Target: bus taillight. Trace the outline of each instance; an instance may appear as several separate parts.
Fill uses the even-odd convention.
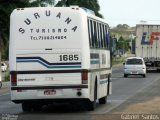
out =
[[[12,73],[11,76],[11,84],[12,86],[16,86],[17,84],[17,74],[16,73]]]
[[[88,70],[83,70],[81,74],[82,84],[88,84]]]

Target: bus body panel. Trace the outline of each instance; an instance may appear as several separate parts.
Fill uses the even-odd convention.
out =
[[[107,93],[112,94],[111,90],[112,88],[111,81],[108,81],[109,74],[110,76],[111,74],[111,70],[110,57],[107,56],[110,56],[110,51],[108,50],[109,51],[103,50],[91,50],[91,54],[97,55],[95,56],[97,57],[93,57],[90,59],[91,69],[91,78],[92,80],[96,80],[97,78],[97,87],[98,85],[97,97],[100,98],[108,95],[107,94]],[[94,93],[93,90],[94,90],[94,86],[95,82],[92,82],[92,89],[91,87],[92,92],[90,93]],[[99,70],[100,68],[100,72]]]

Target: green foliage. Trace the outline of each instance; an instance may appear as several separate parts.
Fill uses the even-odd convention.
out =
[[[126,58],[124,57],[113,57],[112,60],[112,66],[122,65],[125,61]]]
[[[127,40],[127,39],[131,39],[128,37],[132,34],[135,35],[135,27],[129,27],[129,25],[125,24],[118,24],[117,26],[111,29],[111,34],[112,36],[116,36],[117,38],[117,35],[119,39],[120,36],[124,36],[122,37]]]
[[[4,78],[5,83],[6,82],[10,80],[10,77],[9,72],[6,72]]]
[[[32,6],[36,7],[39,6],[40,7],[44,7],[48,5],[49,4],[50,5],[54,5],[55,4],[55,0],[36,0],[31,2],[31,0],[30,1],[30,6],[34,7]]]
[[[124,49],[126,51],[130,50],[129,49],[129,41],[124,39],[122,36],[121,36],[118,41],[117,44],[117,49]]]
[[[102,18],[103,16],[98,12],[100,9],[100,7],[97,0],[63,0],[59,1],[56,5],[56,6],[60,6],[58,7],[63,6],[78,5],[78,6],[87,8],[94,11],[97,17],[98,16]]]
[[[131,37],[130,39],[131,34],[135,35],[135,27],[130,27],[126,24],[118,24],[117,26],[111,29],[111,34],[112,38],[118,39],[117,40],[116,49],[125,49],[125,51],[127,51],[132,48],[129,47],[129,42],[131,42]],[[134,43],[135,43],[133,39],[132,41]]]
[[[128,29],[129,27],[129,25],[125,24],[119,24],[118,23],[117,28],[122,29]]]

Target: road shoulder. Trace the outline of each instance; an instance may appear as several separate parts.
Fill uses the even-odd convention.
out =
[[[137,114],[141,114],[146,113],[144,114],[150,113],[157,114],[155,113],[159,114],[160,112],[160,91],[159,93],[160,89],[160,79],[154,82],[150,85],[146,87],[137,93],[133,96],[128,99],[123,103],[116,108],[109,112],[113,113],[111,114],[116,113],[126,113],[133,114],[133,113]]]

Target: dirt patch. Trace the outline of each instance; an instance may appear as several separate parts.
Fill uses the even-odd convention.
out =
[[[156,114],[160,114],[160,79],[154,82],[150,85],[146,87],[131,97],[129,98],[123,103],[116,108],[111,111],[110,113],[120,113],[137,114],[148,114],[146,113],[153,114],[151,113]]]
[[[120,113],[125,112],[123,113],[135,114],[133,113],[138,114],[149,113],[160,114],[160,97],[156,97],[152,99],[150,99],[150,101],[143,102],[145,101],[141,102],[139,100],[139,103],[135,103],[131,104],[130,105],[126,104],[128,106],[124,106],[122,107],[126,109],[122,109],[122,111],[118,112],[115,113]]]

